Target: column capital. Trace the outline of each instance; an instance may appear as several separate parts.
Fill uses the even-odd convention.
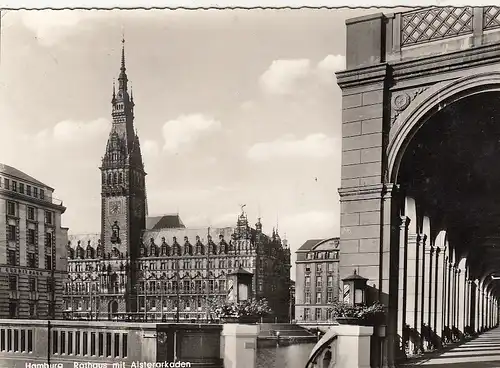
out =
[[[456,268],[456,270],[455,270],[458,275],[462,274],[461,273],[461,269],[460,268]]]
[[[437,255],[440,254],[441,250],[441,249],[438,245],[435,249],[435,251]]]
[[[429,249],[429,253],[432,255],[434,253],[435,249],[435,247],[431,244]]]
[[[406,229],[409,225],[411,221],[412,220],[408,217],[409,216],[404,215],[400,216],[400,228],[402,229]]]

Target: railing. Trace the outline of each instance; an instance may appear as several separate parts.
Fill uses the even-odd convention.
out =
[[[329,368],[327,367],[335,366],[337,353],[337,334],[329,329],[325,334],[318,342],[314,347],[306,364],[305,368]]]
[[[190,362],[192,367],[222,367],[221,350],[221,325],[197,325],[138,323],[129,322],[75,321],[9,320],[0,320],[0,361],[13,368],[24,367],[27,361],[34,364],[49,363],[65,363],[73,366],[74,362],[105,363],[112,364],[118,360],[128,366],[133,361],[145,361],[149,362],[164,361],[175,361]]]

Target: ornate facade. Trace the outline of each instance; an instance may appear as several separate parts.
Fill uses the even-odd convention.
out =
[[[0,318],[60,318],[62,314],[62,292],[66,277],[67,262],[66,258],[67,228],[61,227],[61,215],[66,211],[61,201],[53,197],[53,189],[15,168],[0,164],[0,303]]]
[[[278,319],[288,320],[290,272],[290,252],[285,240],[281,240],[276,230],[271,236],[263,234],[260,219],[252,229],[244,212],[239,216],[235,227],[212,229],[208,228],[200,229],[186,228],[178,215],[146,218],[147,207],[144,169],[138,136],[134,131],[134,104],[132,94],[128,92],[124,50],[122,48],[122,59],[117,92],[113,89],[112,106],[113,123],[101,167],[102,177],[101,234],[71,236],[68,244],[69,260],[69,279],[66,287],[65,308],[68,317],[99,318],[118,318],[129,316],[151,319],[178,320],[197,320],[209,318],[209,299],[226,297],[225,276],[241,267],[254,274],[254,295],[267,298]]]

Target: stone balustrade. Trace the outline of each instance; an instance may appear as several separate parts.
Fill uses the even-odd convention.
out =
[[[75,362],[102,364],[106,363],[110,367],[130,367],[132,362],[184,362],[186,367],[245,368],[255,368],[256,340],[259,330],[258,325],[176,324],[141,323],[109,321],[90,321],[0,320],[0,361],[13,368],[27,368],[26,364],[61,363],[63,367],[74,367]],[[116,363],[125,363],[120,366]]]

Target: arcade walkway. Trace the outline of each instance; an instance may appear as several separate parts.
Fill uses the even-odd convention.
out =
[[[402,367],[412,368],[421,366],[427,368],[437,367],[460,368],[500,368],[500,327],[496,329],[486,332],[478,337],[452,349],[443,353],[431,357],[425,358],[417,362],[405,364]]]

